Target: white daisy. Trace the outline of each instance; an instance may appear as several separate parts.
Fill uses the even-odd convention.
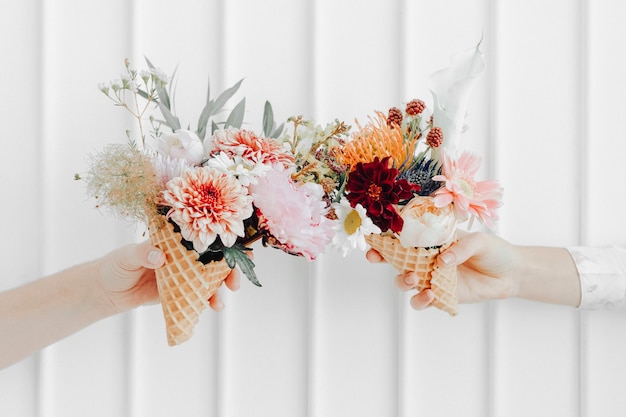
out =
[[[257,177],[264,175],[273,168],[267,164],[258,163],[254,165],[249,165],[241,156],[230,157],[223,152],[220,153],[212,157],[207,161],[207,165],[211,167],[236,178],[237,178],[242,185],[246,186],[257,183]]]
[[[367,247],[365,236],[374,233],[378,234],[382,232],[379,227],[373,224],[372,220],[368,217],[364,208],[359,203],[353,209],[347,199],[343,198],[339,203],[334,203],[332,206],[338,219],[334,227],[335,233],[333,240],[333,246],[341,250],[344,257],[352,250],[358,248],[364,251]]]

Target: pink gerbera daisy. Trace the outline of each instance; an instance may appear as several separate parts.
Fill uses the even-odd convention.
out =
[[[294,160],[293,156],[285,152],[282,146],[275,140],[271,138],[261,137],[257,136],[254,132],[246,130],[230,129],[216,131],[213,136],[206,145],[209,149],[209,154],[214,155],[222,152],[231,157],[238,156],[249,162],[253,165],[258,163],[272,165],[277,163],[287,167],[293,164]]]
[[[200,253],[205,252],[218,236],[226,247],[230,247],[235,243],[238,236],[244,237],[244,226],[243,221],[253,214],[252,199],[248,194],[246,189],[234,178],[209,167],[202,167],[194,170],[186,171],[182,176],[174,178],[167,183],[167,188],[163,194],[164,201],[171,206],[168,216],[180,227],[183,238],[193,243],[194,249]]]
[[[442,171],[441,175],[434,176],[432,180],[444,182],[443,186],[434,192],[434,202],[437,207],[444,207],[452,203],[455,214],[459,219],[466,220],[473,216],[491,228],[495,227],[494,222],[497,218],[496,209],[501,206],[503,190],[497,181],[475,181],[474,177],[480,166],[480,158],[466,151],[455,160],[444,152],[443,157]]]

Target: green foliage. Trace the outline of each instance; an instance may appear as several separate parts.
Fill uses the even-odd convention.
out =
[[[237,265],[240,269],[253,284],[259,287],[262,287],[256,276],[254,269],[255,264],[246,253],[247,252],[251,251],[251,249],[238,242],[231,247],[222,247],[224,258],[230,268],[235,268]]]

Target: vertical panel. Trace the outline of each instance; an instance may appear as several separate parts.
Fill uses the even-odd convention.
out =
[[[38,189],[46,202],[42,205],[44,266],[46,274],[103,254],[122,242],[120,238],[125,231],[120,225],[93,209],[93,202],[86,200],[83,183],[73,181],[74,174],[85,171],[87,160],[86,155],[116,138],[102,136],[98,128],[111,122],[123,136],[123,118],[109,110],[111,105],[101,96],[95,85],[102,80],[100,70],[105,68],[110,75],[119,63],[115,62],[124,49],[123,42],[127,37],[129,11],[126,2],[120,1],[99,5],[77,1],[46,1],[43,6],[44,45],[42,102],[44,115],[41,148],[45,181]],[[47,349],[42,356],[41,396],[40,405],[41,411],[45,416],[100,415],[124,414],[126,400],[125,347],[126,326],[125,317],[121,316],[97,324]]]
[[[308,269],[311,265],[303,259],[290,256],[280,251],[264,247],[257,243],[254,250],[257,276],[264,287],[258,289],[242,276],[242,289],[236,293],[227,294],[227,310],[223,315],[223,331],[220,335],[222,370],[221,416],[282,415],[305,416],[307,403],[308,313]],[[300,114],[311,118],[311,102],[309,81],[311,61],[309,46],[309,1],[276,0],[271,3],[242,0],[230,0],[224,3],[224,77],[227,86],[242,78],[247,110],[246,115],[247,127],[260,132],[265,99],[272,103],[278,124],[290,116]]]
[[[624,75],[626,68],[626,53],[623,47],[626,37],[623,30],[623,23],[626,16],[626,5],[619,1],[600,1],[588,0],[589,51],[588,64],[588,141],[586,146],[588,164],[585,193],[587,212],[585,227],[586,244],[593,245],[615,244],[626,246],[626,228],[622,219],[626,208],[626,200],[622,192],[626,169],[624,158],[626,154],[626,140],[622,120],[625,109],[623,97],[626,93],[626,82]],[[583,364],[584,368],[583,393],[584,416],[619,416],[626,408],[626,400],[624,396],[626,389],[626,364],[623,353],[626,349],[625,314],[621,312],[596,311],[585,313]],[[613,183],[615,179],[619,185],[617,194]]]
[[[181,346],[171,347],[167,345],[164,319],[159,305],[143,308],[135,313],[132,335],[133,351],[132,355],[131,408],[135,416],[165,416],[169,415],[202,416],[217,416],[220,385],[219,376],[219,364],[221,360],[218,343],[220,316],[208,308],[200,318],[193,337]],[[222,24],[223,16],[220,1],[213,0],[201,2],[192,0],[172,2],[135,0],[134,5],[133,35],[134,43],[131,56],[137,68],[146,68],[145,56],[168,75],[174,74],[175,110],[183,125],[195,130],[200,113],[205,103],[208,84],[210,84],[213,99],[223,87]]]
[[[0,216],[3,220],[3,238],[0,253],[1,272],[0,291],[21,285],[37,277],[42,269],[39,257],[32,255],[40,253],[39,236],[41,195],[35,192],[25,192],[25,190],[36,190],[40,180],[39,156],[40,146],[40,123],[41,114],[38,97],[40,82],[40,55],[41,51],[39,1],[32,0],[16,3],[3,1],[0,5],[0,15],[6,18],[0,28],[0,54],[2,61],[0,76],[3,80],[12,80],[4,83],[3,98],[0,102],[0,122],[6,135],[0,155],[0,193],[3,197],[0,207]],[[37,358],[33,356],[0,372],[0,415],[35,416],[37,408],[36,395]],[[19,205],[11,204],[10,201],[19,201]],[[20,248],[31,248],[27,252]]]
[[[397,414],[398,377],[397,370],[397,292],[389,278],[391,271],[383,273],[367,264],[362,253],[356,253],[346,260],[335,254],[327,257],[319,265],[314,278],[313,345],[312,365],[314,369],[311,403],[313,416],[336,416],[349,415],[372,416]],[[319,0],[315,2],[315,45],[314,49],[316,114],[321,121],[328,121],[338,118],[352,125],[355,117],[362,122],[376,110],[384,110],[398,103],[402,71],[400,1],[370,1],[360,2]]]
[[[578,32],[578,3],[566,1],[546,2],[497,2],[498,33],[494,34],[497,44],[497,87],[496,102],[498,154],[498,171],[505,188],[505,205],[502,210],[501,232],[504,237],[516,243],[562,246],[575,243],[578,236],[578,153],[581,136],[578,125],[580,85]],[[570,416],[578,414],[578,334],[576,314],[573,309],[513,301],[498,304],[496,310],[495,334],[494,415],[515,416],[543,414]]]
[[[488,379],[490,365],[488,361],[488,318],[486,305],[460,306],[459,315],[453,318],[438,310],[417,312],[410,309],[406,295],[402,301],[404,345],[401,345],[404,359],[401,363],[403,378],[402,397],[403,415],[452,415],[487,416],[489,390]],[[477,0],[464,2],[452,1],[434,2],[424,1],[406,1],[407,10],[404,16],[406,29],[403,37],[406,43],[406,87],[402,99],[406,101],[419,97],[432,106],[432,98],[428,88],[428,76],[435,71],[449,66],[451,55],[473,48],[484,37],[481,48],[488,60],[493,52],[489,49],[492,41],[489,37],[489,9],[486,1]],[[480,155],[483,160],[482,171],[489,171],[489,74],[492,69],[488,68],[487,72],[480,76],[470,98],[466,121],[469,127],[459,144],[460,148]]]
[[[473,46],[484,32],[484,49],[492,64],[472,95],[465,146],[486,157],[496,148],[495,165],[484,164],[484,172],[495,172],[506,188],[501,234],[516,243],[562,245],[579,243],[581,217],[586,244],[626,244],[620,218],[626,206],[618,186],[625,173],[626,140],[619,126],[626,92],[623,24],[626,8],[620,0],[500,2],[490,0],[300,1],[210,0],[109,2],[105,5],[71,0],[43,1],[43,30],[40,26],[41,3],[33,0],[0,6],[0,14],[11,17],[1,29],[0,48],[5,97],[20,98],[0,101],[0,119],[9,138],[0,157],[0,189],[5,196],[20,196],[19,218],[13,205],[2,204],[6,237],[2,290],[99,255],[140,235],[142,230],[99,213],[85,197],[83,185],[72,181],[73,174],[87,168],[85,155],[112,141],[124,142],[123,131],[131,123],[98,92],[95,85],[121,72],[123,58],[130,57],[140,65],[144,54],[169,73],[178,66],[178,113],[193,125],[204,100],[208,73],[214,93],[245,77],[241,96],[247,96],[249,127],[259,128],[263,101],[269,98],[279,119],[301,113],[324,122],[337,117],[349,122],[415,97],[431,100],[425,84],[428,73],[447,65],[450,53]],[[179,348],[167,347],[159,305],[101,322],[51,347],[41,355],[42,373],[32,357],[0,373],[0,415],[91,416],[128,415],[245,416],[442,415],[499,416],[554,415],[615,416],[625,409],[624,313],[583,312],[582,393],[579,389],[577,313],[568,308],[515,301],[461,307],[460,317],[452,319],[437,310],[416,312],[407,307],[409,294],[400,294],[392,283],[395,273],[388,265],[370,266],[358,252],[345,260],[332,253],[312,264],[260,246],[255,249],[257,270],[264,287],[256,289],[242,277],[242,289],[234,294],[222,289],[226,305],[224,313],[205,312],[193,339]],[[588,94],[581,90],[580,5],[589,3]],[[583,211],[579,212],[579,170],[586,172]],[[17,154],[43,161],[29,171]],[[14,249],[24,247],[36,248],[38,261]],[[580,121],[580,99],[588,96],[586,120]],[[495,7],[496,31],[485,16]],[[491,97],[492,82],[499,88]]]

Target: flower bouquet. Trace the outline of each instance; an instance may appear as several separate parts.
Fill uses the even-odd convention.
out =
[[[457,285],[456,268],[438,268],[435,264],[436,256],[455,241],[457,225],[465,221],[476,219],[492,228],[497,217],[495,209],[501,205],[502,189],[496,181],[476,181],[474,177],[480,165],[479,158],[466,151],[459,153],[455,145],[462,130],[468,94],[472,83],[485,67],[482,55],[478,47],[454,57],[452,67],[431,75],[434,110],[431,114],[423,100],[411,100],[403,110],[393,106],[386,114],[378,112],[363,126],[358,125],[350,140],[335,151],[337,161],[347,169],[338,203],[333,204],[339,225],[334,240],[346,252],[357,245],[364,249],[365,241],[400,272],[415,271],[419,277],[418,290],[431,288],[436,296],[432,304],[454,316],[457,312]]]
[[[276,127],[271,105],[266,101],[262,135],[241,128],[245,111],[245,98],[238,102],[221,122],[218,117],[239,88],[241,80],[212,100],[209,93],[195,130],[184,129],[174,109],[172,80],[148,61],[148,70],[136,71],[126,60],[124,73],[120,79],[99,86],[100,90],[118,106],[128,110],[137,121],[139,141],[127,130],[127,144],[111,144],[92,157],[90,169],[84,177],[88,193],[98,200],[98,207],[105,207],[120,216],[147,224],[152,243],[166,253],[166,264],[155,272],[166,325],[168,343],[175,346],[189,339],[201,313],[231,270],[237,266],[253,284],[260,286],[250,256],[250,245],[257,240],[295,255],[312,260],[331,242],[332,222],[327,217],[330,201],[321,185],[312,180],[305,182],[297,178],[305,176],[296,165],[296,159],[305,160],[305,153],[296,154],[285,138],[278,140],[284,126]]]

